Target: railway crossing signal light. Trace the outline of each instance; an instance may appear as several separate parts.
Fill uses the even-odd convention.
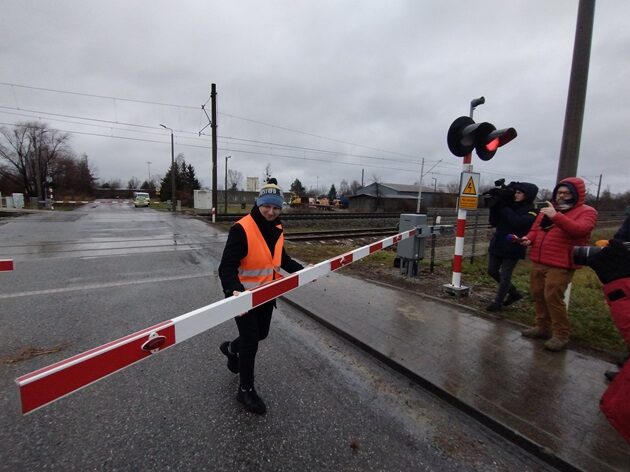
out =
[[[518,135],[514,128],[508,128],[497,130],[495,126],[487,122],[475,123],[473,119],[467,116],[463,116],[456,119],[451,125],[448,131],[447,137],[447,141],[449,149],[454,155],[461,157],[471,153],[474,148],[479,158],[485,161],[490,160],[495,154],[497,149],[511,141]]]

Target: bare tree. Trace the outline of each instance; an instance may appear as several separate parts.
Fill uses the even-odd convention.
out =
[[[339,194],[342,195],[347,195],[351,192],[350,187],[348,183],[345,179],[342,179],[339,186]]]
[[[236,170],[228,169],[228,190],[232,191],[236,191],[240,187],[242,186],[243,176],[241,172]]]
[[[460,185],[460,183],[458,182],[451,182],[445,185],[448,193],[459,193]]]
[[[357,191],[361,188],[362,188],[361,184],[356,180],[353,180],[351,184],[350,185],[350,191],[352,195],[356,195]]]
[[[69,135],[50,128],[45,124],[37,122],[19,123],[11,128],[4,127],[0,128],[0,134],[5,142],[0,142],[0,158],[9,164],[0,169],[2,176],[22,185],[27,195],[32,196],[37,195],[40,199],[44,197],[44,183],[47,177],[53,175],[56,161],[63,157],[71,157],[73,154],[69,146]]]
[[[132,176],[132,177],[128,182],[128,188],[131,189],[136,189],[140,188],[141,183],[139,179],[134,176]]]

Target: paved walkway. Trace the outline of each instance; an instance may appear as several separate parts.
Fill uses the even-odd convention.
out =
[[[430,390],[467,411],[492,428],[562,469],[592,471],[630,471],[630,447],[609,424],[599,409],[599,400],[606,387],[603,372],[611,368],[611,364],[571,350],[559,353],[545,351],[541,341],[522,338],[516,326],[506,321],[493,321],[478,317],[464,307],[441,302],[440,297],[452,302],[452,296],[435,293],[428,297],[338,274],[332,274],[287,295],[284,299],[299,306]]]

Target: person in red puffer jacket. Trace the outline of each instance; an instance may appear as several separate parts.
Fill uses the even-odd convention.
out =
[[[597,221],[597,211],[584,203],[586,191],[584,182],[581,178],[571,177],[559,182],[553,190],[552,198],[553,202],[547,202],[547,206],[541,209],[528,234],[519,242],[526,246],[531,246],[530,257],[532,264],[530,275],[530,290],[535,306],[535,326],[522,332],[525,337],[548,339],[543,346],[550,351],[562,351],[569,342],[570,326],[564,295],[576,269],[580,267],[572,262],[572,247],[587,245]]]

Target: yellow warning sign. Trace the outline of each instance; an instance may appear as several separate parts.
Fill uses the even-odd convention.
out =
[[[462,192],[462,195],[473,195],[477,196],[477,193],[474,181],[472,176],[470,176],[465,187],[464,188]]]
[[[475,195],[475,197],[465,196],[461,196],[459,199],[459,208],[466,209],[476,209],[478,206],[478,199]]]

